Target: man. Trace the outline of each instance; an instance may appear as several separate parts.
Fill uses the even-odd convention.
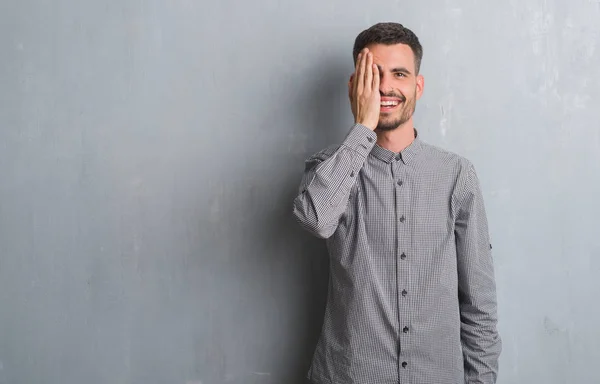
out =
[[[341,144],[324,149],[308,159],[298,195],[294,202],[294,214],[302,227],[326,241],[330,255],[330,276],[328,298],[323,328],[308,376],[316,384],[419,384],[496,383],[501,342],[497,330],[497,310],[493,264],[486,216],[478,179],[473,165],[465,158],[422,142],[413,125],[414,106],[423,93],[424,77],[418,73],[423,51],[418,39],[409,29],[395,23],[379,23],[357,35],[353,52],[356,68],[349,81],[349,95],[355,123]]]

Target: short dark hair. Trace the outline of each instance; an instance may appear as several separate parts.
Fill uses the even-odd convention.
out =
[[[357,36],[354,44],[353,53],[354,64],[356,63],[358,55],[362,49],[371,44],[383,44],[387,45],[402,44],[408,45],[413,51],[415,58],[415,63],[416,73],[419,74],[423,53],[423,49],[417,36],[409,29],[398,23],[389,22],[378,23],[363,31]]]

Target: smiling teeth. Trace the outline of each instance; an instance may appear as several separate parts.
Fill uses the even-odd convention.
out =
[[[381,104],[381,106],[394,106],[398,105],[398,101],[382,101]]]

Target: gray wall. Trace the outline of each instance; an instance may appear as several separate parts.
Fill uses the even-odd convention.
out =
[[[88,383],[301,384],[321,325],[327,280],[327,257],[323,243],[300,231],[290,213],[306,155],[343,138],[352,123],[345,86],[352,67],[350,52],[355,34],[379,20],[400,20],[415,31],[424,45],[425,94],[417,106],[416,124],[424,140],[469,157],[479,172],[487,204],[497,272],[501,334],[504,340],[500,383],[600,384],[600,227],[600,3],[596,0],[476,2],[464,0],[404,2],[371,1],[147,1],[3,0],[0,5],[0,384],[47,384]]]

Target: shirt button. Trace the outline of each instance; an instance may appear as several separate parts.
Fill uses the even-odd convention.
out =
[[[404,298],[407,294],[407,291],[405,290],[402,291],[402,295]]]
[[[402,186],[403,185],[403,181],[401,180],[400,180],[396,183],[400,186]]]
[[[401,155],[399,154],[398,153],[395,157],[395,158],[397,161],[401,160]]]
[[[367,139],[370,143],[373,142],[373,138],[371,137],[367,137]]]
[[[353,170],[350,175],[350,177],[354,177],[355,174]]]
[[[406,259],[406,254],[404,253],[402,253],[400,257],[401,257],[402,260]]]
[[[401,222],[403,223],[405,221],[405,217],[403,216],[401,216],[400,221]]]
[[[404,327],[403,330],[404,333],[408,333],[409,332],[409,328],[408,327]]]
[[[408,362],[403,362],[402,365],[403,368],[406,368],[408,364],[406,363]]]

